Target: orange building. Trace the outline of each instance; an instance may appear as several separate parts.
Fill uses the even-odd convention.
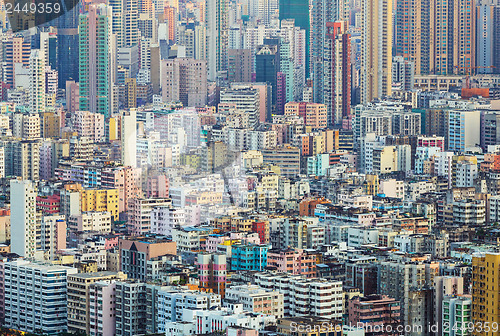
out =
[[[331,203],[331,201],[322,197],[320,198],[307,198],[303,200],[299,203],[299,212],[300,216],[312,216],[314,215],[314,211],[317,205],[320,204],[326,204]]]

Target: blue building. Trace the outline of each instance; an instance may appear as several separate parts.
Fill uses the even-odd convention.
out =
[[[232,248],[231,269],[234,271],[244,270],[259,271],[263,271],[267,265],[267,254],[270,247],[269,245],[252,245],[233,245]]]

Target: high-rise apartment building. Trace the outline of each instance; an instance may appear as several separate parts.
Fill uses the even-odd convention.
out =
[[[45,54],[43,50],[32,50],[31,53],[29,63],[29,83],[30,103],[29,101],[30,108],[30,112],[38,114],[45,112],[46,102],[46,72]]]
[[[206,105],[208,92],[207,83],[207,62],[204,60],[198,60],[191,58],[174,58],[176,59],[163,60],[161,64],[162,72],[162,95],[163,101],[170,102],[179,101],[185,106],[189,106],[202,107]]]
[[[400,90],[409,91],[413,90],[414,84],[414,72],[415,74],[414,63],[411,61],[406,60],[401,56],[397,56],[393,58],[392,69],[392,83],[398,85]]]
[[[30,54],[31,47],[29,42],[25,41],[24,37],[20,36],[15,36],[10,39],[4,42],[5,52],[4,51],[5,63],[4,73],[5,79],[5,83],[11,87],[15,87],[15,71],[16,63],[20,64],[23,66],[29,66]]]
[[[34,263],[22,259],[3,264],[3,279],[5,291],[5,320],[3,327],[31,333],[56,334],[67,330],[67,309],[68,305],[67,294],[67,277],[78,272],[77,268]]]
[[[80,2],[77,5],[63,15],[57,18],[57,49],[59,53],[57,71],[58,69],[58,82],[59,88],[65,88],[66,84],[66,81],[72,80],[78,82],[79,76],[79,49],[78,45],[79,41],[78,30],[78,22],[80,6]]]
[[[392,56],[393,34],[393,0],[387,0],[375,1],[363,0],[363,14],[362,53],[361,96],[361,103],[370,102],[376,98],[392,95]]]
[[[5,176],[14,176],[19,177],[24,180],[30,180],[35,181],[39,179],[40,155],[40,142],[36,140],[13,140],[4,142],[3,147],[4,147],[5,169]]]
[[[31,180],[10,180],[10,198],[16,201],[11,204],[11,222],[16,224],[11,226],[11,252],[15,253],[26,258],[34,258],[36,253],[37,237],[36,199],[37,194],[36,187]]]
[[[102,114],[107,118],[109,117],[112,109],[112,92],[113,74],[114,70],[112,66],[114,54],[114,38],[112,34],[112,12],[111,7],[101,4],[90,5],[88,13],[80,15],[79,20],[79,44],[80,56],[79,60],[80,84],[79,90],[80,104],[80,109],[96,113]]]
[[[347,21],[339,21],[335,22],[327,22],[326,25],[324,65],[323,92],[323,103],[327,106],[328,118],[328,125],[340,125],[343,119],[349,119],[351,104],[351,39],[350,35],[347,31],[348,27]]]
[[[310,42],[309,44],[310,28],[310,9],[308,0],[279,0],[279,21],[293,19],[295,26],[305,30],[305,57],[304,61],[305,69],[305,78],[307,78],[309,74],[309,50]]]
[[[312,0],[310,3],[310,37],[309,54],[310,52],[309,63],[310,70],[313,80],[313,101],[319,103],[324,103],[324,83],[325,71],[324,67],[325,59],[325,48],[327,40],[327,23],[343,19],[344,10],[343,7],[343,0],[336,0],[332,1],[322,0]]]
[[[225,254],[205,254],[199,253],[197,259],[197,263],[199,275],[200,289],[203,291],[209,291],[221,295],[222,299],[225,296],[227,267]]]
[[[207,69],[208,79],[214,81],[218,78],[225,78],[228,64],[227,54],[228,40],[228,32],[229,2],[226,0],[205,0],[205,11],[211,15],[205,15],[206,35],[206,39],[207,43],[206,48]]]
[[[447,135],[448,145],[448,150],[452,151],[463,152],[468,148],[479,146],[480,142],[480,132],[477,131],[480,129],[480,111],[471,111],[451,110],[448,115],[448,131]]]
[[[395,40],[396,54],[415,64],[415,74],[437,74],[468,73],[468,67],[475,67],[475,19],[474,14],[476,9],[474,0],[403,0],[396,3],[396,36]]]
[[[472,301],[469,295],[452,295],[443,297],[442,306],[442,324],[437,325],[443,326],[444,332],[442,332],[448,336],[454,336],[471,335],[468,328],[473,321],[471,311]]]
[[[423,263],[419,262],[384,261],[379,264],[378,289],[379,294],[386,295],[400,301],[401,303],[401,324],[406,325],[419,326],[425,328],[434,321],[434,311],[428,307],[432,307],[434,296],[432,287],[434,283],[434,278],[438,273],[440,265],[436,262]],[[412,334],[410,335],[418,335],[418,333]]]
[[[107,272],[87,273],[73,274],[68,276],[67,283],[68,288],[67,305],[68,329],[72,332],[82,332],[90,336],[91,320],[90,315],[93,307],[92,307],[90,299],[92,293],[91,286],[96,282],[104,280],[112,280],[114,279],[123,280],[127,279],[127,275],[121,272]]]
[[[137,135],[136,114],[135,109],[131,109],[123,113],[121,120],[122,123],[121,128],[121,139],[122,143],[121,150],[121,154],[122,162],[124,166],[137,167],[136,150]]]
[[[89,288],[87,307],[88,305],[90,307],[89,312],[90,321],[89,325],[90,335],[95,336],[114,336],[116,329],[116,316],[115,311],[116,303],[115,292],[117,280],[111,280],[102,280],[92,283]]]
[[[138,6],[139,2],[131,0],[108,0],[105,4],[112,9],[111,20],[112,30],[113,34],[116,34],[116,44],[118,48],[126,47],[125,48],[136,46],[139,42],[139,30],[138,25],[139,17]]]
[[[477,0],[476,17],[476,65],[478,66],[477,73],[483,74],[490,73],[499,73],[500,69],[497,69],[496,66],[500,65],[498,61],[500,57],[496,52],[500,51],[500,3],[496,0]],[[489,68],[492,66],[496,68]]]
[[[220,95],[220,100],[219,109],[224,104],[223,108],[231,109],[231,107],[241,111],[247,113],[249,117],[249,126],[253,127],[257,125],[259,121],[260,111],[260,96],[259,89],[255,88],[250,84],[241,83],[241,84],[233,83],[231,87],[223,90]]]
[[[265,44],[257,47],[255,56],[256,76],[256,82],[266,83],[271,86],[272,91],[271,100],[272,104],[276,104],[278,96],[278,74],[280,71],[279,40],[275,39],[266,39]]]
[[[228,49],[228,82],[251,82],[252,64],[251,49]]]
[[[496,324],[500,324],[500,302],[498,298],[500,291],[500,285],[497,272],[500,267],[500,253],[479,253],[472,256],[472,288],[471,292],[472,296],[472,321],[476,325]],[[490,331],[475,329],[472,335],[477,336],[489,336],[496,335],[498,331],[488,330]]]

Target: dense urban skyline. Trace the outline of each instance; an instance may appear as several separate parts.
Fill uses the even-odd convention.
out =
[[[500,0],[93,0],[26,3],[3,1],[0,7],[0,274],[0,335],[116,336],[163,335],[170,336],[500,336],[500,44]]]

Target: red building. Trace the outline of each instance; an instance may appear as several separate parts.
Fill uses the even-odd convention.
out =
[[[42,212],[44,215],[48,214],[52,214],[59,213],[60,207],[60,196],[58,195],[53,195],[49,196],[37,196],[36,201],[37,210]]]
[[[252,231],[258,233],[259,235],[261,245],[262,244],[267,244],[269,241],[269,222],[265,221],[263,222],[253,222],[252,225]]]

